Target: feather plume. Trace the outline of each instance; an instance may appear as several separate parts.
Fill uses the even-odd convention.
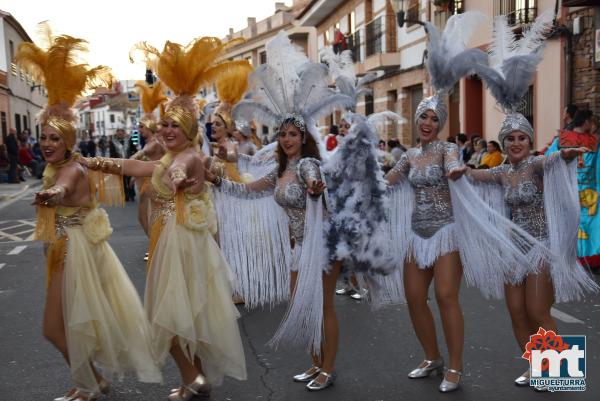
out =
[[[503,75],[501,68],[503,61],[514,55],[516,46],[516,40],[514,32],[508,24],[506,16],[502,15],[494,18],[493,35],[493,40],[490,48],[489,61],[491,66],[502,75]]]
[[[321,51],[321,58],[329,67],[330,73],[333,79],[336,80],[340,77],[344,77],[355,82],[356,76],[354,69],[354,64],[352,58],[352,52],[348,49],[336,55],[331,46],[326,46]]]
[[[297,68],[309,61],[301,48],[291,43],[291,42],[284,31],[280,31],[271,41],[266,44],[267,58],[268,64],[274,71],[280,82],[281,92],[283,95],[283,104],[288,111],[293,110],[294,93],[298,78]]]
[[[242,64],[233,66],[219,77],[216,82],[216,86],[218,98],[223,102],[231,106],[233,106],[241,100],[248,88],[248,77],[254,68],[246,61]]]
[[[502,16],[497,17],[494,22],[493,38],[489,58],[489,66],[485,63],[476,63],[475,68],[476,72],[484,81],[487,87],[505,113],[509,114],[517,111],[521,105],[523,97],[532,81],[538,65],[541,60],[545,36],[551,26],[554,16],[553,10],[548,10],[538,16],[533,24],[520,40],[516,40],[513,31],[507,24],[506,17]]]
[[[439,92],[448,93],[460,78],[473,72],[475,63],[486,63],[487,55],[478,49],[467,49],[467,45],[476,27],[481,23],[484,18],[483,14],[476,12],[467,12],[462,14],[454,15],[449,19],[442,34],[433,24],[426,22],[427,31],[429,36],[427,66],[433,87]]]
[[[160,105],[168,100],[165,94],[165,87],[162,81],[158,81],[152,85],[150,85],[144,81],[136,81],[135,86],[137,88],[140,95],[140,101],[143,111],[147,114],[152,113]]]
[[[530,54],[537,51],[545,44],[545,40],[547,35],[551,29],[553,24],[555,15],[554,10],[551,8],[537,16],[533,24],[524,31],[522,39],[518,43],[517,54],[522,55]]]
[[[244,42],[240,39],[224,42],[217,38],[211,37],[201,37],[193,40],[186,46],[169,41],[166,42],[162,51],[144,42],[137,43],[130,52],[130,60],[133,61],[135,53],[141,53],[149,66],[154,69],[161,80],[178,96],[195,96],[201,87],[210,84],[220,75],[233,68],[246,65],[247,61],[218,61],[229,47]]]
[[[50,45],[44,49],[32,43],[21,43],[15,56],[15,62],[32,75],[35,80],[43,83],[48,93],[48,105],[42,115],[42,119],[47,118],[50,114],[63,116],[68,121],[72,121],[74,118],[70,109],[80,95],[86,90],[102,86],[110,86],[112,82],[112,76],[108,67],[100,66],[92,68],[80,61],[81,54],[87,51],[87,44],[85,40],[65,35],[53,36],[47,23],[41,23],[40,30],[44,36],[43,41]]]

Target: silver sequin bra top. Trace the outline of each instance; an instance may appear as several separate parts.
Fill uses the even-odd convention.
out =
[[[318,160],[311,158],[305,158],[289,162],[286,170],[282,176],[276,180],[274,197],[276,202],[284,209],[289,218],[291,238],[298,244],[302,244],[303,240],[306,210],[307,182],[310,180],[316,180],[321,179]]]
[[[458,148],[455,144],[439,141],[434,141],[421,148],[411,148],[402,156],[388,175],[390,182],[407,177],[415,195],[415,201],[413,213],[411,219],[411,225],[413,232],[423,238],[430,238],[439,230],[445,226],[454,222],[449,186],[446,175],[448,171],[460,165]]]
[[[288,162],[287,168],[280,178],[278,175],[278,168],[274,169],[268,174],[259,180],[257,186],[262,192],[274,190],[274,199],[284,210],[289,218],[290,236],[298,245],[302,244],[303,240],[306,210],[307,182],[310,180],[320,180],[321,176],[319,166],[320,162],[313,158],[304,158]],[[261,196],[258,193],[252,194],[246,185],[223,180],[222,186],[222,190],[239,195],[256,196]]]
[[[515,165],[502,165],[489,170],[495,181],[504,187],[504,201],[509,210],[511,220],[531,235],[540,240],[544,240],[548,237],[546,216],[544,206],[543,183],[544,163],[548,161],[544,156],[531,156]],[[559,157],[559,153],[555,153],[549,157]]]

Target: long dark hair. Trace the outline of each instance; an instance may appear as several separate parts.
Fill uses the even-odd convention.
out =
[[[321,161],[321,158],[318,146],[315,140],[311,134],[307,132],[301,131],[302,137],[302,143],[300,152],[302,157],[300,158],[311,157]],[[278,177],[282,177],[283,174],[287,168],[288,158],[283,149],[278,141],[276,154],[278,163]],[[285,125],[283,123],[280,129]]]

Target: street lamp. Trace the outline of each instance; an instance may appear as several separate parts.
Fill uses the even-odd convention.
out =
[[[396,15],[396,19],[399,27],[403,27],[405,23],[410,23],[417,24],[423,26],[426,31],[427,31],[426,25],[423,21],[410,19],[406,19],[406,13],[404,10],[404,0],[392,0],[391,3],[393,9]]]

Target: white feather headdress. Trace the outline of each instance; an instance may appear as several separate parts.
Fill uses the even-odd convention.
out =
[[[440,127],[444,125],[448,115],[447,107],[442,98],[450,93],[454,86],[462,77],[473,73],[475,66],[481,63],[485,63],[487,58],[485,53],[479,49],[466,47],[475,29],[486,18],[481,12],[470,11],[452,16],[448,19],[445,29],[442,33],[432,24],[426,21],[425,25],[429,38],[426,64],[435,94],[422,100],[417,109],[415,116],[415,120],[424,112],[429,109],[434,111],[440,121]]]
[[[329,69],[323,64],[310,62],[304,54],[301,49],[291,43],[285,32],[281,31],[266,45],[267,63],[260,66],[249,77],[250,85],[251,99],[243,100],[236,105],[233,110],[234,119],[240,119],[249,121],[253,119],[268,126],[279,127],[285,120],[293,120],[295,125],[309,133],[319,142],[319,138],[314,125],[318,119],[332,113],[336,109],[350,108],[354,100],[347,95],[337,92],[328,86]]]
[[[518,130],[528,134],[533,142],[533,128],[523,115],[517,112],[522,105],[523,98],[532,81],[538,65],[541,61],[546,35],[551,27],[554,19],[554,13],[551,9],[539,15],[529,29],[525,30],[522,38],[517,41],[514,31],[508,24],[506,16],[499,16],[494,19],[493,39],[489,55],[489,63],[478,63],[476,72],[483,79],[492,95],[507,116],[504,120],[499,135],[500,141],[502,145],[505,137],[510,133]]]

